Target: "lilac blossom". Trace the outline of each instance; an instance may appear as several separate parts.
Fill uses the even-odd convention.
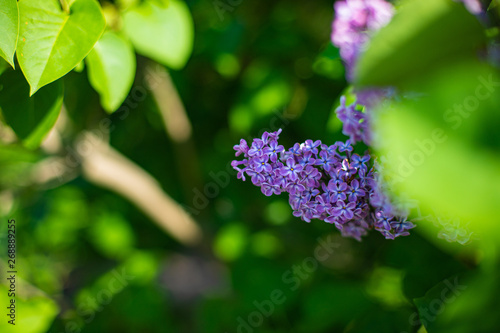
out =
[[[275,140],[274,140],[270,142],[269,147],[266,147],[263,151],[264,153],[269,155],[272,162],[277,162],[278,158],[278,154],[284,151],[284,147],[282,145],[278,145],[277,141]]]
[[[303,167],[303,166],[295,162],[296,161],[292,158],[288,158],[286,162],[286,166],[281,167],[281,174],[285,176],[288,176],[290,180],[295,181],[298,179],[298,174],[302,171]]]
[[[346,66],[348,79],[351,80],[353,76],[353,69],[357,61],[360,54],[369,40],[372,34],[387,24],[391,19],[394,13],[394,8],[389,2],[382,0],[348,0],[344,1],[337,1],[334,6],[335,12],[335,18],[333,22],[331,39],[334,45],[339,48],[341,57],[344,61]]]
[[[267,196],[288,193],[290,206],[293,210],[293,215],[307,222],[317,219],[333,225],[340,230],[343,236],[360,240],[371,229],[378,230],[386,239],[392,239],[409,234],[408,230],[415,226],[408,221],[406,216],[398,215],[373,164],[378,165],[367,153],[361,154],[355,153],[350,139],[345,142],[339,141],[332,145],[323,144],[318,140],[308,140],[303,143],[297,143],[287,150],[278,143],[280,131],[270,133],[266,132],[260,138],[254,139],[250,147],[245,140],[241,140],[239,145],[234,146],[236,156],[243,155],[243,159],[232,161],[231,165],[237,172],[237,177],[245,181],[247,175],[255,186],[259,186],[263,194]]]
[[[358,197],[364,197],[366,192],[360,187],[360,184],[358,180],[357,179],[353,179],[351,182],[350,187],[348,191],[348,200],[351,202],[357,202]]]
[[[328,188],[330,196],[330,202],[335,202],[343,200],[345,200],[347,196],[346,195],[345,191],[346,192],[348,187],[346,183],[344,182],[330,180],[329,185],[328,183]]]
[[[372,36],[380,29],[388,24],[394,14],[394,9],[391,3],[383,0],[345,0],[334,2],[335,16],[332,26],[331,40],[339,49],[340,55],[346,67],[346,77],[348,81],[353,81],[355,74],[354,70],[360,55],[365,49]],[[394,95],[394,87],[372,88],[355,91],[357,101],[346,106],[346,98],[342,95],[340,105],[336,110],[337,117],[343,122],[343,134],[349,137],[353,145],[361,141],[368,145],[372,144],[371,119],[371,109],[384,99]],[[472,2],[478,0],[464,0],[464,2]]]
[[[354,103],[346,106],[346,97],[341,95],[340,102],[340,106],[336,110],[336,114],[339,119],[343,122],[343,134],[350,137],[349,141],[354,144],[361,141],[365,142],[367,144],[371,144],[371,134],[370,130],[371,122],[369,118],[367,113],[357,110],[358,104]]]
[[[346,222],[350,220],[354,217],[354,210],[356,205],[354,202],[350,202],[346,203],[344,201],[340,200],[338,201],[337,202],[337,206],[332,208],[331,210],[331,214],[335,216],[339,217]]]

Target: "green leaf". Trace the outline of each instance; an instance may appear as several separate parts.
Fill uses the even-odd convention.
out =
[[[48,332],[52,323],[59,312],[57,303],[32,286],[28,285],[17,276],[16,283],[30,292],[37,291],[33,296],[26,291],[21,294],[27,294],[26,297],[21,296],[17,289],[15,298],[16,314],[15,325],[9,324],[10,317],[4,315],[5,319],[0,322],[0,331],[4,333],[15,333],[19,332],[28,333],[39,333]],[[0,286],[0,301],[8,306],[12,298],[8,298],[9,288],[5,283]]]
[[[180,69],[185,65],[192,51],[194,34],[193,21],[187,5],[183,1],[172,0],[167,8],[163,8],[152,2],[145,2],[141,5],[131,9],[124,14],[124,29],[137,51],[139,53],[173,69]]]
[[[63,91],[62,82],[59,80],[40,89],[39,93],[30,97],[29,92],[29,87],[20,70],[15,71],[9,71],[0,76],[0,106],[4,118],[6,122],[23,142],[26,147],[32,149],[38,147],[55,123],[61,109],[63,98]]]
[[[0,25],[2,28],[2,34],[0,40],[0,56],[6,60],[13,68],[15,67],[14,62],[14,55],[16,48],[19,30],[19,17],[17,1],[15,0],[0,0]]]
[[[69,14],[63,13],[59,0],[21,0],[19,4],[20,20],[20,35],[17,56],[20,66],[31,88],[30,95],[32,95],[39,89],[45,85],[56,80],[66,74],[86,57],[103,32],[106,24],[97,0],[75,0],[71,5]]]
[[[480,234],[483,239],[490,237],[498,239],[500,228],[498,224],[498,208],[500,204],[500,134],[497,127],[500,122],[500,112],[498,114],[500,78],[498,71],[493,68],[475,64],[462,63],[443,69],[420,84],[421,97],[394,103],[392,107],[385,110],[376,122],[376,132],[380,139],[381,153],[387,155],[386,175],[398,191],[406,193],[420,202],[420,207],[428,214],[437,214],[451,218],[449,228],[456,222]]]
[[[430,73],[445,64],[469,57],[476,57],[479,46],[485,43],[484,29],[476,18],[468,12],[462,4],[447,0],[408,0],[402,3],[401,7],[390,23],[376,34],[372,40],[367,50],[361,57],[356,70],[356,84],[361,85],[401,85],[405,82],[421,75]]]
[[[93,88],[100,94],[101,100],[101,104],[107,112],[114,112],[122,104],[131,88],[135,77],[136,65],[135,55],[132,45],[124,38],[113,32],[109,31],[102,36],[86,59],[88,70],[89,80]]]

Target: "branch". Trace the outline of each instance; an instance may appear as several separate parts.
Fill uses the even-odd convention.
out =
[[[195,222],[180,206],[163,191],[155,179],[144,170],[95,136],[87,133],[79,144],[91,144],[94,148],[88,156],[82,156],[82,168],[84,176],[90,181],[97,185],[115,192],[128,199],[168,233],[185,245],[195,245],[202,239],[202,231]]]
[[[183,104],[169,74],[162,66],[156,64],[156,66],[149,65],[147,71],[146,81],[153,95],[163,120],[167,132],[172,139],[173,140],[179,143],[185,142],[190,138],[192,131],[192,127]]]

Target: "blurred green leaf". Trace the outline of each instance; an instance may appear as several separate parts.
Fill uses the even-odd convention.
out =
[[[466,269],[465,265],[457,258],[457,253],[447,253],[442,251],[431,242],[426,241],[426,238],[422,237],[420,233],[415,232],[411,237],[397,240],[388,244],[384,262],[389,266],[404,272],[402,288],[406,299],[410,300],[414,298],[422,297],[429,289],[440,281],[452,275],[463,273]],[[418,222],[418,226],[414,231],[420,231],[424,226],[426,222]],[[428,236],[433,238],[431,239],[436,239],[436,229],[433,234]],[[433,268],[431,269],[422,269],[423,266]],[[463,247],[461,247],[462,252],[463,254]],[[418,247],[418,251],[414,250]]]
[[[402,292],[402,288],[404,272],[400,270],[398,270],[388,267],[376,267],[374,270],[367,284],[366,289],[369,295],[373,297],[386,306],[396,308],[410,302],[408,302]]]
[[[496,69],[472,64],[455,65],[444,69],[428,80],[423,81],[418,85],[425,94],[420,98],[394,103],[390,109],[385,110],[377,121],[376,128],[380,137],[382,155],[387,155],[386,176],[398,192],[407,192],[410,196],[419,201],[424,212],[453,217],[465,223],[471,222],[470,228],[486,237],[495,237],[499,236],[498,209],[500,202],[500,157],[500,137],[497,126],[500,122],[500,115],[497,111],[500,100],[500,95],[494,91],[500,86],[500,76]]]
[[[63,251],[67,253],[73,251],[72,247],[79,239],[80,235],[79,231],[86,227],[89,222],[89,216],[86,209],[87,205],[84,194],[79,188],[67,185],[67,186],[60,187],[50,194],[46,196],[47,202],[47,213],[37,224],[33,233],[39,246],[47,250],[52,250]]]
[[[135,238],[133,231],[128,222],[119,215],[118,214],[104,213],[98,217],[89,230],[89,235],[91,242],[95,245],[97,249],[105,255],[111,258],[118,259],[125,258],[133,249]]]
[[[154,1],[145,1],[141,5],[132,8],[125,12],[123,17],[124,23],[124,29],[138,53],[139,53],[173,69],[180,69],[184,67],[191,54],[193,46],[194,32],[193,22],[188,6],[182,1],[176,0],[172,0],[167,8],[160,7]]]
[[[495,281],[499,279],[498,270],[491,270],[483,268],[483,274],[475,274],[469,273],[464,275],[452,276],[440,282],[434,286],[422,297],[413,300],[417,307],[421,323],[424,325],[428,333],[438,333],[442,332],[453,333],[465,333],[470,332],[487,333],[496,331],[500,324],[500,320],[496,314],[496,310],[500,304],[497,297],[499,289],[498,285]],[[477,318],[481,318],[481,325],[477,325]]]
[[[290,205],[286,201],[282,200],[277,200],[270,203],[267,206],[264,213],[264,218],[271,224],[278,225],[282,225],[289,221],[292,215]]]
[[[89,80],[94,89],[100,94],[101,100],[101,104],[106,111],[110,113],[115,111],[122,104],[131,88],[134,80],[136,69],[136,63],[134,50],[128,40],[114,32],[108,30],[99,40],[93,49],[86,58]]]
[[[224,260],[231,261],[236,259],[243,254],[245,248],[247,244],[248,231],[244,225],[239,223],[233,223],[221,228],[214,242],[214,251],[216,255],[220,258]]]
[[[255,254],[270,258],[275,257],[277,253],[282,249],[282,245],[279,239],[269,231],[262,231],[253,235],[251,240],[252,244],[252,249]]]
[[[335,80],[342,79],[343,81],[344,71],[344,67],[340,58],[339,49],[329,42],[325,50],[321,52],[315,60],[312,66],[313,71],[316,73]]]
[[[30,97],[29,92],[30,89],[20,70],[9,71],[0,76],[0,107],[6,123],[12,128],[18,137],[22,140],[24,145],[29,148],[34,148],[38,147],[56,122],[61,109],[63,97],[63,91],[62,82],[59,80],[41,89],[37,95]]]
[[[0,38],[0,56],[4,59],[14,68],[14,55],[16,48],[18,38],[19,28],[19,16],[17,0],[0,0],[0,25],[2,28],[2,38]]]
[[[217,56],[215,63],[215,67],[220,74],[225,77],[229,78],[233,78],[239,73],[240,69],[240,65],[237,58],[232,54],[227,53],[223,53]]]
[[[145,285],[149,284],[154,280],[158,273],[159,263],[157,256],[150,252],[146,251],[135,251],[134,253],[127,257],[126,261],[119,267],[120,270],[124,270],[130,275],[132,279],[134,284],[140,284]]]
[[[47,332],[53,320],[59,312],[57,304],[48,297],[40,295],[39,290],[35,295],[27,297],[21,296],[17,293],[15,298],[16,314],[15,325],[12,325],[7,322],[10,318],[4,314],[3,318],[0,322],[0,331],[3,333],[16,333],[20,332],[27,333],[43,333]],[[7,296],[9,287],[1,283],[0,288],[0,302],[5,305],[5,309],[9,304],[11,298]],[[18,286],[19,284],[19,280],[17,280]],[[7,309],[3,312],[7,313]]]
[[[359,85],[397,86],[422,75],[432,73],[434,69],[460,59],[477,57],[477,52],[480,46],[485,45],[485,37],[484,30],[478,19],[468,12],[462,4],[447,0],[405,0],[401,5],[391,22],[377,33],[371,41],[368,48],[361,57],[355,70],[356,82]]]
[[[64,13],[58,0],[24,0],[19,2],[20,22],[19,40],[17,51],[17,59],[22,70],[31,87],[30,96],[43,86],[56,80],[66,74],[81,62],[91,50],[103,32],[106,24],[98,2],[94,0],[76,0],[71,3],[70,14]]]
[[[0,145],[0,165],[7,164],[18,162],[27,162],[29,163],[36,162],[40,157],[35,151],[29,150],[22,146],[12,145]]]
[[[92,301],[98,294],[102,295],[107,294],[107,298],[111,299],[128,287],[132,285],[146,286],[151,284],[157,276],[159,261],[155,255],[146,251],[135,251],[121,264],[99,276],[95,282],[79,291],[75,301],[79,304],[83,304],[95,310],[101,306]]]
[[[229,120],[230,128],[241,133],[247,134],[260,119],[264,126],[270,126],[269,120],[263,121],[268,117],[274,113],[280,112],[279,110],[287,105],[290,101],[292,97],[292,87],[288,79],[282,72],[275,70],[267,64],[262,64],[257,61],[245,70],[244,77],[245,89],[242,90],[237,103],[234,104],[229,113]]]

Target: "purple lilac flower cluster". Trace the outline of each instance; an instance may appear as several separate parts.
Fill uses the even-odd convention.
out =
[[[335,19],[333,22],[331,39],[334,45],[340,49],[340,56],[345,62],[347,73],[347,77],[350,81],[353,75],[352,71],[361,52],[373,33],[387,24],[394,14],[394,8],[389,2],[382,0],[347,0],[345,1],[337,1],[334,6],[335,10]]]
[[[261,138],[254,139],[250,146],[242,139],[239,145],[235,145],[236,156],[243,155],[243,160],[234,160],[231,165],[238,172],[237,177],[245,181],[248,176],[254,185],[259,186],[266,197],[275,194],[288,193],[293,215],[307,222],[318,219],[335,225],[345,237],[351,237],[359,240],[371,229],[378,230],[388,239],[409,235],[408,230],[415,226],[404,217],[394,216],[394,210],[380,186],[377,174],[369,164],[370,158],[368,154],[361,156],[353,152],[353,147],[350,140],[329,145],[324,144],[320,141],[307,140],[301,144],[297,143],[287,150],[277,142],[282,129],[271,133],[265,132]]]

